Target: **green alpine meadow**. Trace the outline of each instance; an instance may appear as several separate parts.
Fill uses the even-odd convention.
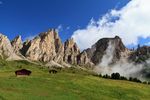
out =
[[[150,85],[132,82],[128,81],[116,80],[102,78],[94,76],[88,72],[82,69],[68,68],[70,69],[63,69],[59,72],[56,74],[49,74],[48,70],[38,65],[32,64],[25,61],[1,61],[0,64],[0,100],[61,100],[111,100],[149,100],[150,96],[149,94],[150,92]],[[14,71],[18,69],[19,67],[28,69],[32,71],[32,72],[31,76],[16,76]]]

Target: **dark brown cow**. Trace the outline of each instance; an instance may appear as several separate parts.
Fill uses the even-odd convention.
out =
[[[15,71],[16,76],[21,75],[25,75],[29,76],[31,73],[31,71],[24,69],[19,70]]]

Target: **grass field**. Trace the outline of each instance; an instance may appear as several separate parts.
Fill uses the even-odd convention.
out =
[[[105,79],[93,76],[81,71],[72,73],[68,71],[62,71],[56,74],[49,74],[47,69],[46,68],[42,68],[39,66],[31,64],[28,63],[23,61],[13,62],[0,61],[0,100],[150,100],[150,85],[148,85],[137,83],[127,81],[115,80]],[[32,71],[32,75],[28,77],[16,77],[14,73],[15,70],[21,68],[26,68],[31,70]]]

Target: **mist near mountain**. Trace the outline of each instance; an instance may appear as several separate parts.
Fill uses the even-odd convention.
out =
[[[108,46],[108,48],[106,50],[106,54],[104,55],[103,56],[101,61],[99,65],[103,67],[107,67],[112,61],[115,49],[115,43],[112,42],[114,41],[109,41]]]
[[[144,62],[140,63],[136,63],[133,61],[128,59],[129,56],[128,55],[124,56],[121,57],[118,61],[114,62],[113,61],[115,50],[115,42],[111,41],[109,41],[108,46],[106,50],[104,55],[103,55],[102,59],[98,65],[96,65],[95,69],[94,67],[94,71],[99,74],[105,75],[106,74],[111,75],[113,73],[117,73],[115,72],[121,73],[119,74],[128,78],[130,77],[134,77],[138,78],[142,80],[146,80],[147,73],[149,73],[150,63],[150,59],[149,59]],[[148,72],[145,72],[146,71]]]

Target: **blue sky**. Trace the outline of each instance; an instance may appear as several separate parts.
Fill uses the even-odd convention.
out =
[[[126,14],[126,12],[133,13],[129,10],[133,11],[132,10],[135,4],[141,3],[142,7],[137,10],[137,11],[143,7],[147,7],[145,5],[140,2],[143,0],[132,0],[134,1],[126,0],[0,0],[0,33],[2,33],[8,36],[10,40],[11,40],[18,35],[21,35],[23,40],[30,37],[37,35],[41,32],[46,31],[50,28],[60,28],[59,33],[60,36],[63,42],[72,36],[76,39],[75,40],[81,49],[85,49],[86,48],[91,46],[95,42],[99,39],[106,36],[110,36],[118,35],[121,37],[128,47],[132,47],[138,43],[143,44],[150,44],[150,35],[148,35],[148,31],[144,31],[144,33],[146,34],[140,34],[134,37],[137,37],[133,39],[134,35],[131,35],[131,39],[127,40],[126,37],[130,37],[131,32],[124,33],[124,35],[121,34],[120,31],[113,30],[112,33],[114,32],[118,32],[118,34],[111,34],[107,35],[103,34],[103,36],[98,36],[95,38],[91,38],[91,36],[96,34],[98,33],[89,33],[92,31],[89,31],[88,27],[91,22],[90,20],[93,19],[98,23],[98,21],[102,21],[102,17],[106,17],[106,15],[114,9],[115,9],[115,12],[120,13],[119,18],[124,18],[124,13],[130,18],[131,16],[131,19],[136,19],[141,18],[143,17],[139,15],[147,16],[143,14],[145,13],[139,13],[133,12],[134,15],[130,14],[130,15]],[[86,44],[87,40],[82,38],[87,34],[87,39],[91,39],[90,43]],[[128,25],[129,24],[136,24],[137,20],[134,21],[136,22],[130,23],[124,23],[127,27]],[[136,31],[133,31],[133,34],[137,34],[137,30],[135,27]],[[113,20],[114,16],[108,16]],[[150,19],[144,18],[146,22]],[[107,29],[110,30],[110,28],[106,27],[103,29]],[[96,26],[92,26],[91,30],[93,30],[94,29],[92,28]],[[139,21],[140,26],[141,25],[141,21]],[[86,46],[83,48],[81,47],[84,45]],[[146,29],[140,29],[143,30],[148,30]],[[142,33],[143,31],[138,31]],[[116,25],[116,21],[114,24]],[[123,28],[121,32],[124,30]],[[132,43],[132,39],[134,40]],[[127,20],[122,20],[125,21]],[[131,22],[133,21],[128,21]],[[147,26],[147,27],[150,23]]]
[[[46,31],[50,28],[56,28],[61,25],[62,27],[59,34],[64,42],[67,38],[70,38],[73,32],[79,28],[85,27],[89,22],[91,18],[97,19],[113,8],[117,8],[118,9],[125,5],[128,1],[129,0],[0,0],[1,1],[0,6],[0,32],[6,35],[11,39],[13,39],[16,35],[21,34],[23,39],[27,37],[33,36],[39,33],[40,32]]]

